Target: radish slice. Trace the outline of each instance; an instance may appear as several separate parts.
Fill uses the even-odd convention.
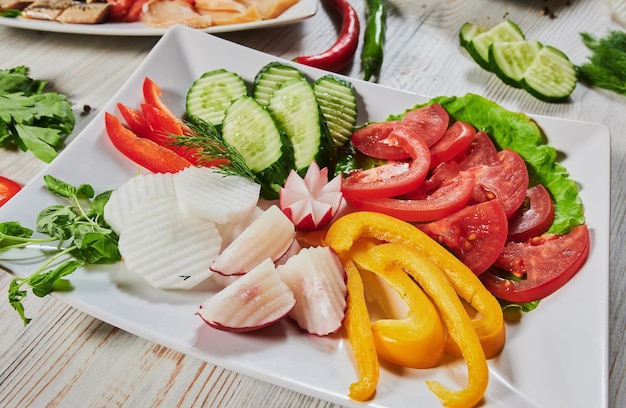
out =
[[[138,203],[146,197],[157,195],[175,195],[173,173],[161,173],[157,174],[149,173],[138,175],[130,179],[116,190],[112,192],[110,197],[104,208],[104,219],[119,236],[123,227],[126,214]]]
[[[214,295],[202,304],[197,314],[210,326],[221,330],[243,332],[265,327],[281,319],[288,314],[295,304],[295,300],[293,294],[289,288],[282,280],[271,259],[267,258],[253,269]]]
[[[253,214],[259,198],[260,186],[252,181],[240,176],[226,175],[211,167],[195,167],[191,166],[175,174],[174,179],[174,184],[179,205],[182,211],[191,216],[205,218],[218,224],[222,224],[248,218]]]
[[[338,331],[345,315],[347,291],[346,284],[346,274],[342,264],[335,252],[327,247],[311,247],[301,249],[299,253],[288,259],[286,263],[277,267],[284,281],[292,291],[296,299],[296,305],[288,315],[294,319],[301,328],[312,334],[322,336]]]
[[[119,250],[128,269],[143,277],[153,287],[163,289],[190,289],[211,276],[210,265],[217,256],[221,245],[221,238],[214,223],[205,219],[190,217],[180,212],[175,196],[158,195],[146,198],[137,204],[126,216],[123,232],[119,240]]]
[[[223,275],[241,275],[249,271],[269,256],[274,262],[287,252],[295,238],[295,228],[293,224],[282,212],[277,206],[273,205],[257,218],[229,245],[223,251],[211,265],[212,270]]]
[[[230,243],[246,229],[250,224],[264,212],[261,208],[257,206],[251,216],[247,218],[245,218],[224,224],[216,224],[222,238],[222,250],[226,248]]]
[[[320,169],[316,162],[312,162],[308,169],[304,178],[300,177],[298,173],[292,170],[280,192],[280,206],[282,210],[300,230],[314,230],[323,228],[329,223],[337,212],[342,201],[341,184],[341,174],[328,182],[328,168]]]

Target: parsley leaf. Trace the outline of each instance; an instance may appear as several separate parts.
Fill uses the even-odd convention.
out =
[[[28,76],[28,68],[21,66],[10,69],[0,70],[0,145],[5,147],[16,146],[23,151],[29,150],[37,157],[45,162],[51,162],[63,146],[65,137],[71,133],[74,127],[75,119],[71,105],[66,96],[52,92],[42,92],[47,82],[33,79]]]
[[[16,277],[10,283],[8,296],[9,302],[19,315],[25,326],[32,320],[26,317],[22,301],[27,294],[24,285],[29,286],[34,296],[43,297],[56,290],[66,290],[72,287],[66,277],[83,265],[121,260],[118,245],[119,237],[109,226],[104,219],[104,207],[110,196],[111,190],[95,196],[94,190],[90,185],[84,184],[76,187],[46,174],[44,180],[48,190],[64,200],[66,204],[52,205],[42,210],[36,220],[36,231],[48,237],[32,238],[34,231],[14,221],[0,223],[0,251],[57,242],[56,252],[48,260],[27,278]]]

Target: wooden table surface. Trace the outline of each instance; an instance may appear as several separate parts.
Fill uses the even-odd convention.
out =
[[[626,355],[623,347],[626,334],[626,252],[624,248],[626,205],[626,97],[579,84],[568,103],[546,104],[521,91],[504,85],[493,75],[479,68],[458,45],[458,30],[464,21],[491,26],[507,17],[520,24],[527,36],[562,49],[576,65],[585,62],[589,53],[580,40],[580,31],[602,36],[612,29],[625,29],[612,20],[607,2],[600,0],[427,0],[387,0],[389,18],[385,61],[379,84],[427,95],[462,95],[468,92],[481,94],[512,110],[535,114],[595,122],[607,125],[611,133],[610,277],[609,312],[610,327],[608,373],[609,377],[608,406],[626,406]],[[0,406],[6,407],[259,407],[329,407],[333,404],[226,370],[127,333],[70,307],[53,297],[39,298],[28,296],[24,305],[35,320],[25,328],[7,301],[0,302]],[[0,27],[0,68],[28,65],[32,77],[47,80],[53,90],[66,94],[74,104],[77,117],[75,134],[79,133],[128,78],[159,39],[155,37],[117,37],[64,34]],[[332,11],[320,5],[317,15],[293,25],[219,35],[224,38],[277,56],[289,58],[325,50],[335,40],[338,21]],[[29,153],[0,151],[0,174],[26,184],[46,166]],[[0,292],[6,293],[12,276],[3,272],[0,276]],[[357,59],[345,73],[358,79],[362,76]],[[364,8],[363,0],[350,0],[361,16]],[[92,108],[91,114],[81,114],[84,104]]]

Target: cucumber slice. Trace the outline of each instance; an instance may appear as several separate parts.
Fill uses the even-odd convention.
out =
[[[279,195],[280,188],[284,183],[293,164],[293,154],[288,139],[280,131],[268,111],[261,106],[253,97],[243,96],[236,100],[227,108],[222,125],[222,137],[223,141],[238,151],[248,168],[254,172],[260,182],[262,196],[267,199],[276,199]]]
[[[268,104],[267,109],[278,126],[287,136],[291,143],[294,154],[295,170],[303,177],[311,162],[316,161],[320,168],[329,167],[332,163],[331,157],[334,142],[330,135],[312,86],[306,79],[299,78],[289,80],[276,89]],[[333,174],[334,169],[329,168],[329,174]]]
[[[505,20],[492,28],[473,37],[467,44],[465,48],[475,61],[482,67],[487,70],[491,69],[489,58],[489,47],[495,42],[508,42],[525,40],[524,34],[518,26],[509,20]]]
[[[252,94],[257,101],[264,107],[268,106],[269,101],[276,89],[277,89],[285,82],[292,79],[305,79],[304,74],[294,67],[280,62],[275,61],[268,64],[261,68],[255,77],[253,84],[253,90]]]
[[[575,67],[564,53],[557,49],[551,46],[544,46],[539,52],[530,66],[526,71],[522,83],[522,87],[534,96],[541,100],[548,102],[558,102],[563,100],[569,96],[575,88],[577,81]]]
[[[233,101],[247,94],[248,90],[246,85],[242,78],[236,73],[222,69],[218,69],[204,74],[193,83],[187,94],[186,101],[186,113],[189,119],[193,121],[195,117],[199,118],[215,126],[220,126],[223,120],[225,111]]]
[[[313,86],[314,92],[328,127],[330,135],[333,139],[334,145],[338,147],[344,145],[353,133],[357,119],[357,108],[356,97],[354,87],[350,82],[343,80],[331,74],[328,74],[318,79]]]
[[[489,28],[466,22],[461,28],[459,35],[460,40],[460,44],[463,48],[467,48],[467,46],[471,40],[479,34],[488,31]]]
[[[495,42],[490,46],[489,53],[489,57],[491,69],[504,83],[516,87],[522,87],[521,83],[525,73],[533,62],[543,46],[540,42],[532,40],[524,40],[526,41],[503,42]]]

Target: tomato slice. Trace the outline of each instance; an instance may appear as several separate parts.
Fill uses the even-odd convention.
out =
[[[519,154],[509,149],[498,152],[498,163],[491,165],[475,166],[469,170],[474,172],[476,179],[476,184],[472,198],[476,202],[483,202],[488,200],[497,199],[502,206],[507,217],[512,216],[522,204],[526,196],[529,180],[528,172],[525,163]]]
[[[355,149],[368,156],[381,159],[397,161],[409,159],[410,155],[404,148],[391,144],[392,142],[388,139],[391,133],[399,129],[404,126],[398,121],[388,121],[390,122],[372,123],[368,124],[361,128],[356,130],[351,136],[350,140]]]
[[[509,220],[508,241],[522,242],[545,233],[549,229],[553,222],[554,218],[554,204],[551,195],[543,185],[537,184],[527,190],[527,197],[522,205]]]
[[[359,199],[379,197],[388,197],[400,195],[415,189],[423,182],[428,172],[430,161],[430,152],[425,142],[413,131],[405,127],[398,127],[387,137],[395,144],[408,152],[411,158],[408,162],[391,162],[369,169],[352,171],[342,182],[342,191],[346,199],[350,198]]]
[[[402,123],[407,125],[418,133],[426,142],[427,146],[432,146],[443,137],[449,125],[449,116],[446,110],[439,104],[431,104],[415,109],[406,112],[401,120]]]
[[[410,222],[426,222],[436,220],[450,215],[463,208],[471,197],[474,186],[474,175],[469,172],[460,172],[453,178],[447,179],[440,183],[422,199],[390,198],[390,197],[363,199],[346,199],[352,206],[360,210],[380,212]]]
[[[497,149],[489,136],[483,131],[478,131],[473,139],[465,151],[458,154],[454,159],[461,164],[461,169],[465,170],[480,165],[491,165],[497,163],[498,161]]]
[[[447,217],[418,227],[431,237],[443,245],[454,254],[477,275],[481,274],[491,266],[498,258],[505,245],[508,229],[507,218],[499,202],[492,200],[466,207]]]
[[[388,160],[407,160],[410,156],[408,152],[396,143],[396,139],[392,137],[397,130],[408,127],[424,140],[429,147],[442,138],[448,126],[449,116],[443,107],[437,104],[422,107],[406,112],[402,120],[367,124],[353,133],[350,140],[355,149],[368,156]]]
[[[431,169],[443,162],[448,161],[467,149],[467,148],[476,135],[476,131],[473,126],[465,122],[457,121],[447,129],[442,138],[430,147],[431,155]]]
[[[588,227],[584,224],[575,227],[566,235],[547,234],[533,238],[523,243],[511,242],[507,244],[494,266],[524,278],[520,280],[508,279],[490,271],[479,276],[486,288],[498,298],[512,302],[529,302],[545,298],[559,289],[573,277],[585,263],[590,249],[590,240]]]
[[[0,207],[4,205],[7,202],[21,190],[21,185],[14,181],[6,177],[0,176]]]

